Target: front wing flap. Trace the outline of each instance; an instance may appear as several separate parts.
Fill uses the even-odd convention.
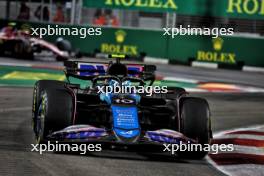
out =
[[[74,125],[67,127],[59,131],[54,132],[48,136],[48,140],[54,141],[69,142],[86,142],[88,141],[101,143],[99,142],[117,142],[114,135],[112,130],[108,130],[104,128],[99,128],[89,125]],[[137,142],[134,144],[165,144],[163,143],[170,144],[179,144],[180,142],[185,143],[197,143],[195,140],[188,138],[181,133],[179,132],[168,129],[161,129],[159,130],[142,132],[141,139]]]

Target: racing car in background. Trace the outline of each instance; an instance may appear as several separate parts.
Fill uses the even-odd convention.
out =
[[[3,28],[0,32],[0,55],[4,55],[11,56],[16,58],[29,59],[33,60],[36,56],[40,56],[47,55],[50,57],[52,55],[55,59],[59,61],[63,61],[68,59],[72,51],[70,42],[61,38],[58,38],[55,45],[42,39],[35,37],[31,36],[29,31],[27,30],[17,30],[15,26],[17,25],[14,23],[10,23],[9,25]]]
[[[104,142],[113,144],[130,145],[148,144],[152,145],[173,144],[181,142],[203,144],[201,145],[209,144],[212,137],[210,114],[209,106],[206,100],[201,98],[187,96],[188,94],[183,88],[175,87],[168,87],[166,94],[161,94],[153,93],[150,97],[144,93],[103,93],[98,91],[98,86],[115,86],[117,84],[131,86],[131,84],[138,86],[150,86],[154,84],[156,67],[155,65],[137,64],[124,64],[119,61],[121,56],[115,55],[116,62],[103,63],[99,62],[65,61],[65,75],[68,80],[64,82],[52,80],[40,80],[35,83],[33,96],[32,117],[34,136],[37,143],[41,143],[49,141],[71,142],[75,141],[82,142]],[[195,152],[178,152],[180,156],[188,155],[188,157],[197,158],[202,158],[208,153],[203,151],[197,151]],[[73,83],[72,79],[76,79],[92,83],[82,87],[80,83]],[[113,80],[115,85],[110,85]]]

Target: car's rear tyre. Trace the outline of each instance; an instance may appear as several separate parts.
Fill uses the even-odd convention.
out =
[[[185,97],[181,99],[181,129],[180,131],[187,137],[195,140],[204,147],[208,147],[210,143],[211,137],[211,126],[210,113],[209,106],[206,100],[201,98],[187,97]],[[180,157],[186,158],[197,159],[201,159],[207,155],[208,151],[200,150],[198,151],[182,151],[178,153]]]
[[[72,118],[73,104],[72,97],[64,86],[64,82],[44,80],[38,81],[35,85],[34,89],[33,102],[33,107],[32,111],[33,115],[33,126],[35,137],[37,143],[41,143],[45,142],[47,135],[55,131],[60,130],[72,124]]]
[[[184,88],[178,87],[167,87],[168,93],[167,91],[166,98],[169,99],[175,99],[180,97],[186,94],[186,92]]]

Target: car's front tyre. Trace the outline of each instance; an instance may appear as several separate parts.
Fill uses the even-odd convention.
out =
[[[43,80],[39,81],[35,84],[33,98],[33,107],[32,111],[33,115],[33,131],[34,129],[36,143],[41,143],[46,141],[48,135],[55,131],[60,130],[72,124],[73,105],[73,101],[72,97],[68,91],[64,86],[64,82],[55,81]]]
[[[181,118],[181,133],[182,133],[187,137],[196,140],[198,144],[202,146],[203,147],[207,147],[207,150],[210,144],[211,136],[212,138],[211,131],[211,127],[210,112],[208,103],[205,99],[193,97],[185,97],[181,99],[181,112],[180,110]],[[198,151],[192,151],[180,152],[178,153],[180,157],[195,159],[200,159],[206,156],[208,152],[209,151],[200,150]]]

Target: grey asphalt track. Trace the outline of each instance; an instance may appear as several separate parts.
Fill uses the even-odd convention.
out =
[[[1,121],[0,126],[0,175],[49,175],[53,176],[62,175],[77,176],[90,175],[99,176],[136,175],[143,176],[147,175],[154,176],[168,176],[172,175],[189,176],[204,176],[223,175],[204,160],[200,161],[192,160],[181,160],[175,157],[171,157],[162,155],[144,155],[134,152],[105,150],[107,151],[91,153],[87,155],[63,154],[48,152],[41,155],[36,152],[31,152],[31,118],[32,88],[20,88],[0,87],[0,117]],[[262,124],[264,123],[264,94],[258,93],[241,93],[229,94],[219,93],[215,94],[211,93],[194,94],[208,99],[212,113],[213,132],[240,127]],[[220,70],[204,69],[179,66],[169,66],[159,65],[160,71],[164,76],[174,76],[195,79],[201,78],[205,80],[229,82],[234,82],[264,87],[264,75],[259,73],[246,73],[238,71]]]

